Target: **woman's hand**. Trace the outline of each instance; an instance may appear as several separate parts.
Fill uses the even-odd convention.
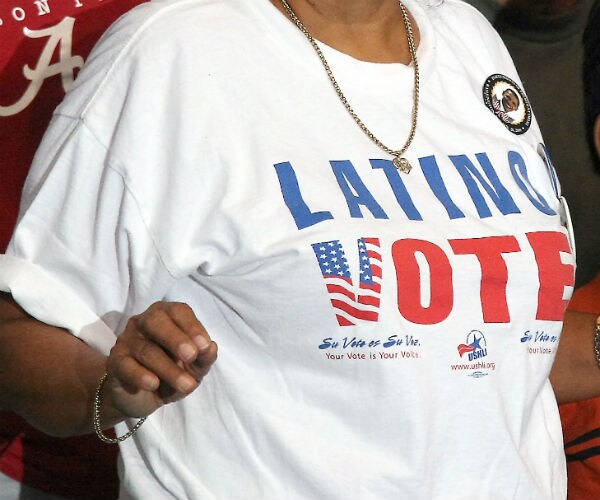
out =
[[[189,306],[183,303],[167,302],[156,302],[143,313],[131,318],[112,349],[107,361],[108,378],[104,388],[103,401],[103,413],[110,415],[111,411],[107,405],[125,417],[143,417],[150,414],[163,405],[184,398],[196,389],[217,358],[217,346],[212,340]],[[111,415],[106,420],[106,425],[110,425]]]

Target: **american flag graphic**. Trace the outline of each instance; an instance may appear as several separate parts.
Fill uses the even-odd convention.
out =
[[[340,326],[352,326],[359,320],[370,321],[377,321],[379,313],[382,271],[379,238],[361,238],[357,240],[358,246],[360,266],[360,276],[357,291],[348,264],[342,244],[337,240],[313,244],[313,249],[321,270],[331,302],[335,311],[337,320]]]

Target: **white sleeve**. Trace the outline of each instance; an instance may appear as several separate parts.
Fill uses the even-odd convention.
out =
[[[0,257],[0,289],[11,292],[16,301],[30,314],[45,323],[66,328],[92,346],[107,353],[128,317],[145,309],[149,305],[163,296],[174,281],[156,249],[155,243],[140,213],[137,201],[130,191],[118,167],[110,164],[106,149],[81,120],[56,115],[38,151],[24,190],[18,224],[6,254]]]

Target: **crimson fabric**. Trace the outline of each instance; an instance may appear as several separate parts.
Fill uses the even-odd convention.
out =
[[[0,251],[5,249],[16,220],[21,189],[34,153],[54,110],[98,38],[115,19],[143,0],[39,0],[33,1],[3,0],[0,5]],[[0,412],[0,472],[43,491],[77,499],[96,500],[109,500],[118,496],[118,482],[115,463],[118,451],[116,447],[103,445],[93,436],[65,439],[51,438],[31,428],[24,420],[9,412]]]
[[[588,500],[600,498],[600,397],[588,400],[564,405],[560,407],[568,469],[568,500]],[[600,314],[600,274],[592,282],[576,290],[569,306],[571,310]]]
[[[0,147],[0,248],[5,249],[17,215],[20,192],[34,152],[49,121],[53,110],[64,95],[64,82],[77,72],[91,48],[105,29],[121,14],[143,0],[44,0],[25,2],[14,0],[3,0],[0,4]],[[47,66],[50,76],[39,74]]]
[[[116,471],[117,446],[104,445],[94,436],[90,435],[66,439],[53,438],[35,430],[19,417],[11,413],[0,413],[0,469],[4,474],[39,490],[70,498],[84,500],[109,500],[118,498],[118,479]]]

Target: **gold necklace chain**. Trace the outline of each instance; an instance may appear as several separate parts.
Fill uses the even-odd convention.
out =
[[[298,18],[286,0],[280,0],[290,18],[299,29],[306,37],[312,46],[319,58],[338,97],[348,112],[362,131],[366,134],[368,138],[384,151],[393,156],[393,164],[399,170],[407,174],[411,171],[412,167],[408,160],[401,156],[406,152],[413,140],[416,131],[418,116],[420,76],[412,27],[407,10],[401,1],[398,2],[401,10],[407,35],[408,46],[413,64],[414,72],[414,83],[413,102],[411,120],[411,127],[407,140],[400,150],[396,150],[390,148],[381,142],[367,127],[358,116],[348,101],[336,80],[327,60],[313,36]]]

